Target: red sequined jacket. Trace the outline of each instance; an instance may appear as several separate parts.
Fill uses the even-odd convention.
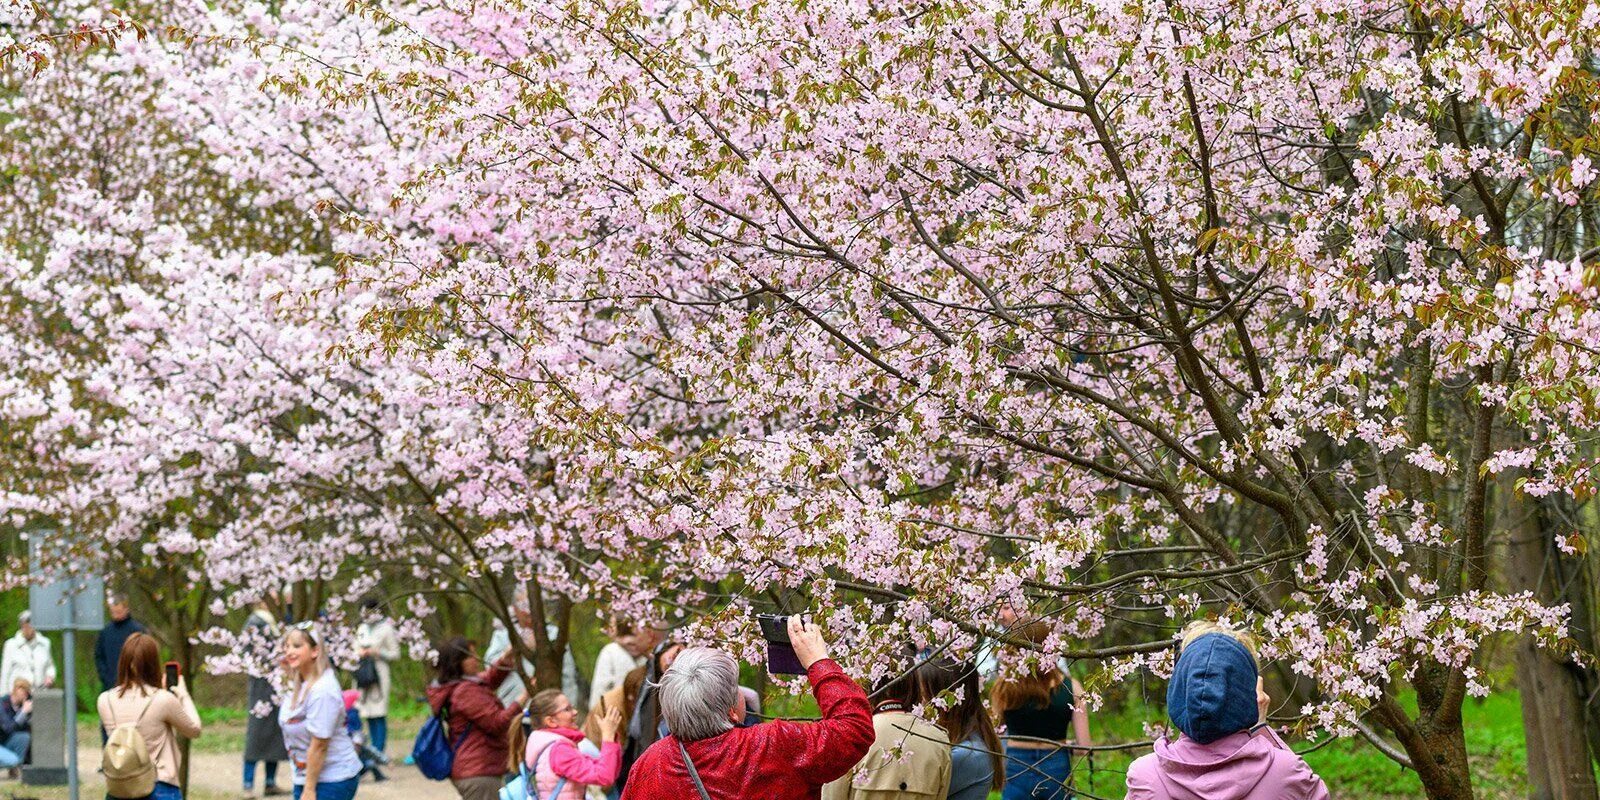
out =
[[[684,744],[712,800],[819,800],[821,786],[844,775],[865,755],[876,738],[867,697],[863,690],[833,661],[825,658],[812,665],[807,673],[823,717],[817,722],[773,721],[731,730],[710,738]],[[675,737],[668,736],[650,746],[632,768],[621,800],[699,800],[689,776]]]

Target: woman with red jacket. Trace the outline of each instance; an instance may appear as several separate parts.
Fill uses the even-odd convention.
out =
[[[429,703],[436,715],[442,713],[455,754],[450,777],[462,800],[495,800],[503,783],[509,748],[507,736],[511,723],[521,714],[521,707],[528,699],[526,691],[514,703],[502,705],[495,692],[508,675],[515,653],[514,649],[485,671],[473,644],[463,637],[453,637],[438,646],[437,679],[427,690]]]
[[[744,717],[744,700],[738,685],[738,664],[729,653],[701,647],[688,648],[680,654],[660,680],[660,710],[672,734],[651,745],[634,765],[621,800],[749,800],[819,800],[822,786],[845,775],[865,756],[876,737],[866,693],[828,656],[826,645],[816,627],[793,615],[788,625],[794,651],[809,679],[823,718],[814,722],[797,723],[780,720],[737,728]]]

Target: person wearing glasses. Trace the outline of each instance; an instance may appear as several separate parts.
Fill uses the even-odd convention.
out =
[[[438,644],[437,679],[427,689],[428,700],[434,714],[442,715],[454,752],[450,779],[463,800],[497,800],[506,769],[510,747],[508,733],[512,722],[517,719],[529,697],[525,691],[511,703],[502,704],[496,692],[509,675],[516,656],[514,650],[510,650],[486,670],[472,642],[458,635]]]
[[[287,629],[283,642],[283,663],[290,676],[290,689],[279,708],[279,720],[289,757],[294,766],[293,800],[352,800],[358,786],[362,765],[345,723],[345,705],[341,688],[313,623],[306,622]]]
[[[601,735],[601,750],[598,756],[584,755],[579,746],[585,739],[584,734],[576,728],[578,712],[570,699],[558,689],[546,689],[535,694],[529,704],[529,716],[537,728],[529,734],[524,759],[531,782],[530,796],[539,800],[582,800],[589,786],[610,786],[616,781],[621,765],[621,748],[619,743],[622,715],[621,708],[613,707],[597,720]]]

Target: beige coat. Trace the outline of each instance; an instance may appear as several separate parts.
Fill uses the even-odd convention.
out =
[[[401,644],[394,626],[386,618],[372,622],[364,622],[358,627],[356,639],[357,647],[371,649],[379,679],[379,684],[361,690],[356,706],[359,714],[364,719],[387,717],[392,689],[391,663],[401,657]]]
[[[905,712],[886,712],[874,714],[875,741],[865,757],[847,774],[823,787],[822,800],[944,800],[948,795],[951,773],[951,748],[948,735],[942,727]]]
[[[199,736],[202,728],[200,719],[191,698],[186,691],[180,693],[149,687],[128,691],[119,697],[116,687],[105,692],[98,697],[97,708],[103,728],[108,734],[120,724],[125,725],[138,720],[137,729],[144,739],[147,749],[156,769],[156,780],[174,785],[179,783],[180,752],[174,732],[191,739]]]

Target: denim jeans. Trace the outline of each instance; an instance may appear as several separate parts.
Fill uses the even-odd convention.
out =
[[[1064,748],[1055,750],[1020,748],[1005,744],[1005,761],[1006,781],[1002,794],[1003,800],[1063,800],[1072,797],[1065,786],[1071,771],[1070,752]]]
[[[380,755],[385,753],[387,737],[387,722],[386,717],[369,717],[367,721],[369,732],[369,747]]]
[[[274,761],[261,762],[264,768],[264,783],[266,787],[276,787],[277,781],[278,762]],[[257,762],[246,760],[243,765],[243,789],[248,790],[253,789]]]
[[[183,795],[179,787],[169,783],[161,782],[157,782],[151,794],[146,796],[143,800],[183,800]],[[108,794],[105,796],[106,800],[117,800]]]
[[[25,759],[32,735],[27,731],[16,731],[0,745],[0,769],[6,769],[19,766]]]
[[[316,795],[319,800],[353,800],[359,783],[359,775],[342,781],[328,782],[319,782],[316,787]],[[296,784],[293,789],[293,800],[300,800],[304,786]]]

